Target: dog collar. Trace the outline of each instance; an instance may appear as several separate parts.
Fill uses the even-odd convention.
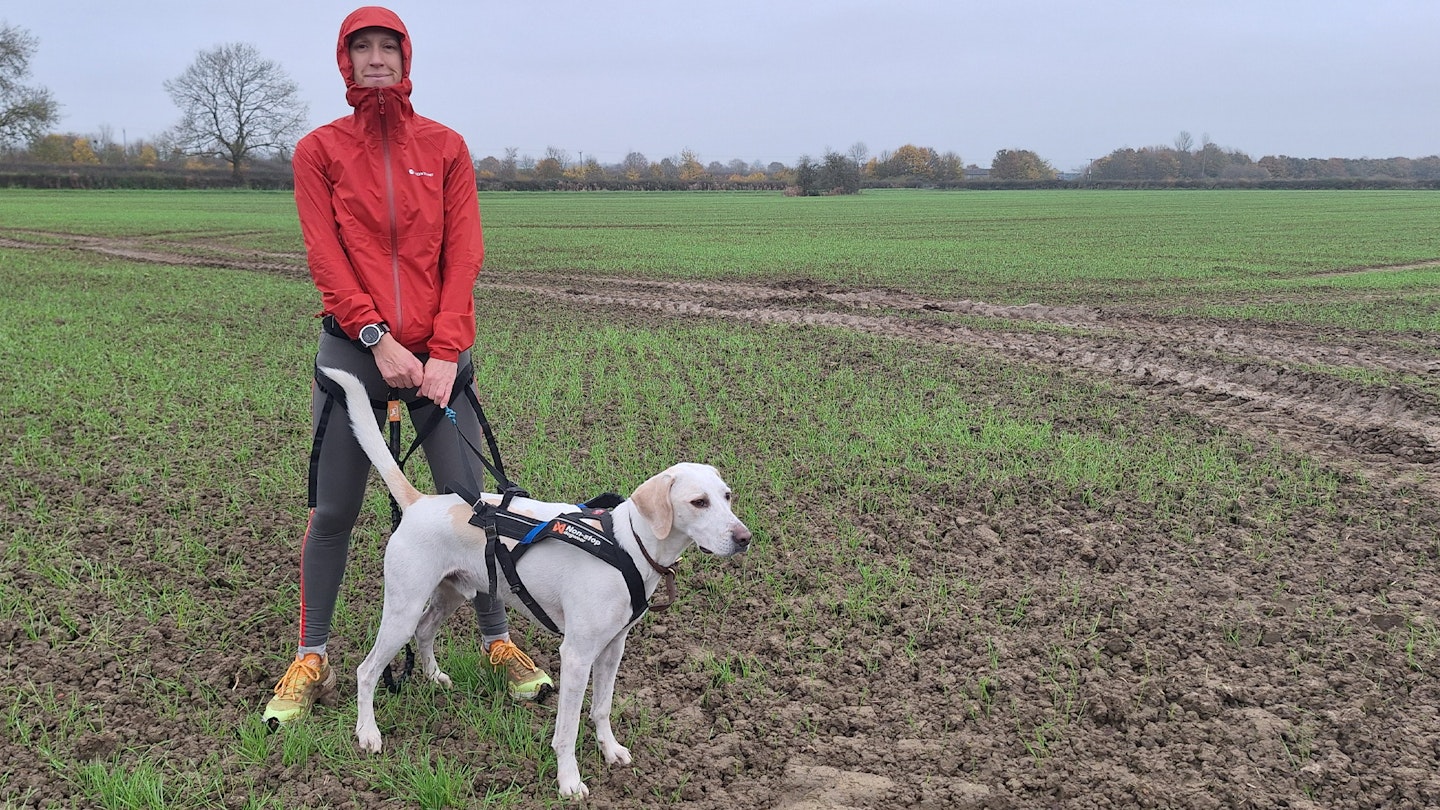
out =
[[[668,566],[660,566],[649,554],[634,524],[632,514],[630,521],[632,535],[640,549],[644,558],[654,571],[660,574],[665,585],[666,591],[666,601],[662,603],[653,603],[649,606],[652,611],[661,612],[667,609],[676,602],[678,595],[678,590],[674,565]]]

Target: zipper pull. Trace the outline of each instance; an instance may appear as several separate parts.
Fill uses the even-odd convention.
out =
[[[385,101],[386,93],[382,90],[377,91],[378,103],[378,111],[382,118],[385,114]]]

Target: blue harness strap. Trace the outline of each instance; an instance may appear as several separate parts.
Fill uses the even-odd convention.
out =
[[[540,536],[542,532],[548,528],[549,524],[542,523],[538,523],[518,541],[523,545],[527,545],[535,541]]]

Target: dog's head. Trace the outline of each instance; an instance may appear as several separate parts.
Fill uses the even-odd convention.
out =
[[[732,493],[715,468],[708,465],[687,462],[677,464],[647,480],[634,491],[630,499],[659,539],[664,540],[676,532],[690,538],[702,551],[722,556],[730,556],[747,550],[752,536],[750,530],[736,517],[731,508]]]

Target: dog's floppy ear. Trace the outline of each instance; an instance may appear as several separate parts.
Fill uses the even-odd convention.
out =
[[[673,508],[670,501],[670,492],[675,478],[666,472],[652,477],[639,486],[632,494],[631,499],[659,539],[667,538],[671,531],[673,520]]]

